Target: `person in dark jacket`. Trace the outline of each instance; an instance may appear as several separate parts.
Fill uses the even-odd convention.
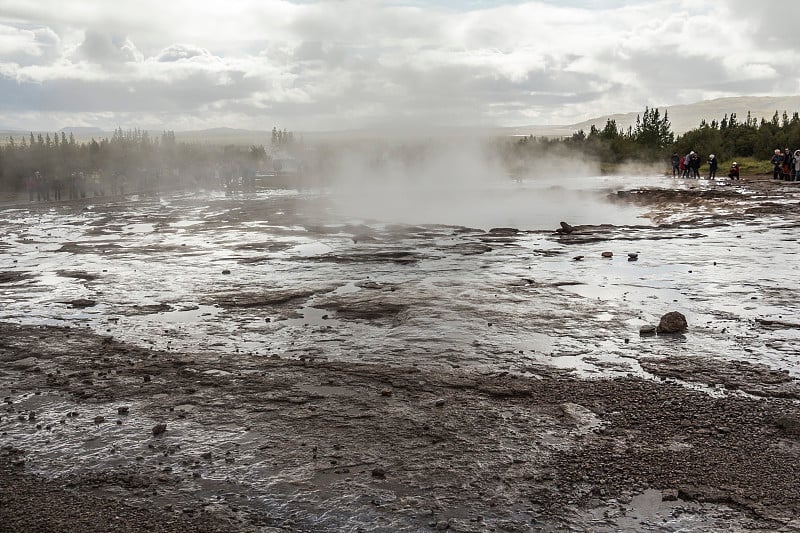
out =
[[[690,162],[691,177],[698,179],[700,178],[700,174],[699,170],[700,166],[700,159],[699,154],[692,152]]]
[[[783,172],[782,168],[784,159],[784,157],[780,150],[781,149],[775,149],[774,154],[769,162],[773,165],[773,179],[778,179],[782,177]]]
[[[709,179],[715,179],[718,166],[718,161],[714,154],[710,154],[708,163],[709,165]]]
[[[782,178],[787,181],[790,181],[791,177],[791,169],[793,165],[793,156],[791,150],[787,147],[784,151],[784,156],[782,170]]]
[[[673,152],[671,159],[671,163],[672,167],[673,177],[679,176],[681,175],[680,162],[681,159],[677,152]]]

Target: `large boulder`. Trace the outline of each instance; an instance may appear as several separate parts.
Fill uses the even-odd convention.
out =
[[[685,316],[681,313],[676,311],[672,311],[662,316],[658,326],[657,327],[657,333],[662,334],[680,333],[687,330],[688,326]]]

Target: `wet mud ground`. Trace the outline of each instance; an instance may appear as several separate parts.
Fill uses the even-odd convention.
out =
[[[5,205],[0,217],[0,531],[800,531],[800,327],[796,299],[800,185],[756,178],[730,184],[652,178],[577,192],[603,206],[594,225],[574,214],[512,227],[499,217],[497,226],[473,227],[460,221],[390,221],[365,218],[320,191],[277,191],[231,197],[211,192],[146,198],[131,197],[49,205]],[[679,336],[639,336],[639,329],[673,309],[686,314],[690,330]],[[523,186],[496,194],[551,201],[574,192]],[[555,232],[561,219],[576,223],[572,234]]]

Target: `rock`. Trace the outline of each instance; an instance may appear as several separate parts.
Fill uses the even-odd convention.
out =
[[[104,422],[105,422],[105,420],[104,416],[96,416],[94,419],[94,423],[96,424],[100,424]]]
[[[386,477],[386,471],[382,468],[374,468],[371,473],[372,477],[379,479],[385,479]]]
[[[638,259],[638,253],[628,253],[628,261],[637,261]]]
[[[95,300],[87,299],[77,299],[66,302],[74,308],[82,308],[91,307],[95,306],[97,302]]]
[[[666,489],[662,491],[662,501],[677,501],[679,496],[678,489]]]
[[[222,269],[222,274],[226,275],[231,273],[232,272],[228,269],[224,269],[223,271]]]
[[[605,251],[601,253],[601,256],[604,258],[612,258],[613,256],[613,252],[609,251]]]
[[[125,406],[120,406],[117,411],[119,415],[125,415],[129,413],[129,407]]]
[[[153,436],[159,436],[166,432],[166,424],[162,423],[156,425],[152,428],[152,432]]]
[[[657,329],[657,333],[662,334],[668,334],[684,332],[688,327],[688,325],[685,317],[681,312],[673,311],[662,316]]]
[[[780,417],[775,420],[775,425],[784,432],[788,434],[795,435],[800,435],[800,417],[793,416],[789,415],[785,415]]]
[[[575,261],[579,261],[583,260],[584,256],[583,255],[580,255],[573,257],[574,262]]]
[[[381,396],[387,397],[392,396],[392,390],[390,389],[384,389],[382,390],[381,391]]]
[[[435,402],[435,406],[438,407],[443,407],[445,404],[446,403],[444,399],[437,399]]]
[[[519,229],[515,228],[507,227],[497,227],[489,229],[489,233],[496,236],[498,235],[505,236],[514,236],[519,233]]]
[[[575,231],[574,227],[567,223],[561,220],[560,225],[561,227],[558,231],[565,234],[570,234]]]
[[[642,327],[641,325],[639,332],[641,336],[652,335],[656,334],[656,326],[652,325],[643,325]]]

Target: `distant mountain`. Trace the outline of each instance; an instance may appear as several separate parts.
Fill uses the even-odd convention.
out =
[[[785,111],[790,115],[800,110],[800,95],[774,97],[762,97],[750,96],[721,98],[683,105],[657,106],[661,113],[668,112],[673,133],[681,134],[700,125],[701,121],[721,120],[725,116],[735,113],[740,121],[744,121],[749,110],[753,118],[770,120],[776,111],[781,115]],[[438,135],[444,137],[477,135],[492,136],[515,135],[553,137],[570,136],[581,129],[588,133],[592,125],[602,130],[609,118],[615,120],[618,128],[625,130],[630,126],[635,126],[636,118],[644,111],[643,107],[632,112],[601,115],[578,123],[559,125],[532,125],[516,127],[482,127],[466,128],[450,127],[428,128],[426,135]],[[266,130],[254,130],[226,127],[217,127],[199,130],[174,131],[178,141],[242,145],[271,143],[271,127]],[[295,131],[294,133],[308,141],[317,141],[398,137],[412,137],[419,134],[418,129],[396,128],[367,128],[362,130],[342,131]],[[111,138],[113,131],[97,127],[74,126],[62,128],[59,132],[72,133],[78,142],[86,142],[92,139]],[[0,143],[10,136],[28,135],[29,131],[0,129]],[[151,137],[160,137],[164,130],[147,129]]]
[[[59,133],[72,133],[76,135],[87,135],[100,134],[105,133],[105,130],[97,127],[64,127],[59,130]]]
[[[703,101],[691,104],[670,106],[656,106],[662,114],[666,111],[674,133],[681,134],[699,126],[702,120],[709,122],[720,119],[735,112],[740,123],[746,119],[748,111],[758,120],[762,118],[770,120],[776,111],[781,115],[785,110],[790,116],[795,112],[800,111],[800,95],[775,97],[729,97]],[[615,120],[618,128],[626,129],[630,126],[635,126],[637,116],[644,112],[644,108],[638,111],[600,116],[581,122],[569,125],[541,126],[535,125],[505,129],[515,135],[554,136],[570,136],[581,129],[588,133],[592,125],[602,130],[608,119]]]
[[[202,130],[191,130],[176,132],[176,134],[189,135],[223,135],[227,134],[234,135],[263,134],[269,132],[263,131],[258,131],[226,127],[216,127]]]

